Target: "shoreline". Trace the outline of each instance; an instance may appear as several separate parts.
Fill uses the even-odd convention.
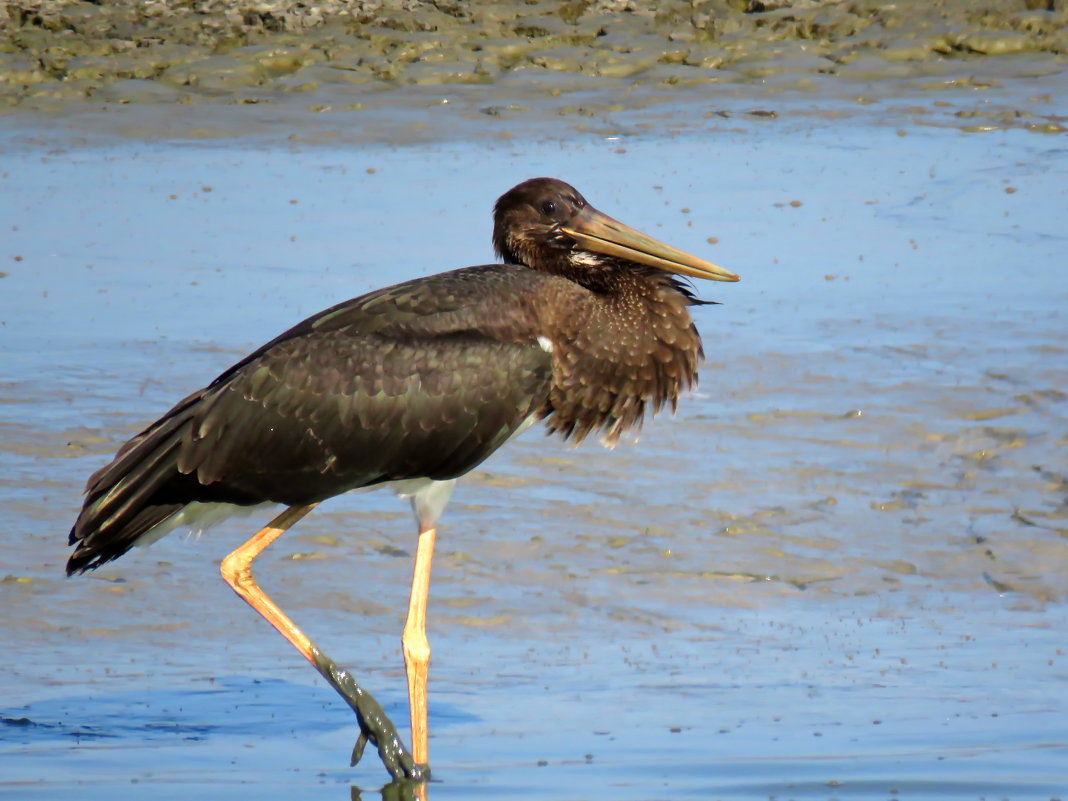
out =
[[[450,6],[428,2],[320,3],[314,12],[299,3],[201,3],[191,9],[174,0],[145,4],[122,0],[102,6],[68,0],[46,4],[24,0],[0,10],[0,111],[11,130],[70,128],[82,134],[191,139],[280,136],[299,128],[310,141],[405,143],[459,138],[533,136],[548,138],[594,132],[623,136],[657,127],[672,133],[671,106],[705,104],[710,125],[738,125],[738,119],[770,121],[784,115],[890,114],[888,122],[947,125],[969,132],[1016,128],[1049,134],[1068,132],[1068,118],[1061,114],[1068,60],[1068,3],[1049,3],[1051,11],[1021,0],[1017,12],[1005,14],[1003,4],[947,0],[935,3],[789,2],[758,4],[732,0],[692,3],[535,3],[507,13],[497,5]]]

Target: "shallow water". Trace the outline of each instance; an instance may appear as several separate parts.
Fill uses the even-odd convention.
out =
[[[433,797],[610,798],[1054,798],[1068,789],[1068,644],[1068,516],[1065,210],[1068,206],[1064,139],[1012,130],[973,134],[891,120],[744,122],[723,130],[702,122],[671,138],[645,135],[333,149],[296,144],[206,145],[128,140],[76,146],[58,136],[7,140],[0,155],[3,194],[14,201],[2,237],[0,483],[6,519],[0,589],[6,657],[0,670],[0,779],[5,797],[333,797],[380,785],[385,775],[372,757],[354,771],[344,767],[355,731],[348,713],[299,658],[218,580],[215,564],[262,520],[231,520],[194,543],[176,534],[83,578],[60,577],[82,481],[129,435],[246,352],[304,316],[344,298],[412,276],[491,260],[489,206],[501,191],[532,174],[563,176],[607,213],[742,273],[742,284],[698,287],[721,305],[696,310],[708,357],[698,393],[648,426],[638,444],[570,449],[530,431],[461,484],[443,521],[430,606]],[[407,714],[398,642],[414,535],[405,504],[384,493],[362,493],[328,502],[258,561],[261,582],[333,657],[355,669],[401,721]]]

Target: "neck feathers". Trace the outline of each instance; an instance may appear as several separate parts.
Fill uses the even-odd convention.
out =
[[[700,338],[688,310],[694,299],[673,277],[659,271],[618,271],[605,261],[593,274],[604,287],[584,286],[582,291],[572,291],[570,298],[550,303],[549,312],[556,317],[547,328],[555,332],[553,346],[553,381],[549,398],[541,413],[551,431],[578,442],[594,431],[602,431],[605,444],[613,446],[624,433],[640,430],[647,409],[656,412],[668,404],[674,410],[681,392],[696,384],[698,366],[703,354]]]

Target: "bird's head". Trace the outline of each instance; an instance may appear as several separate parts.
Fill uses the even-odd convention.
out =
[[[522,264],[535,269],[565,275],[581,281],[582,276],[617,267],[625,263],[636,264],[686,276],[721,281],[738,281],[736,274],[705,260],[674,248],[619,222],[591,206],[576,189],[564,182],[549,178],[534,178],[517,185],[499,198],[494,209],[494,247],[501,258],[510,263]]]

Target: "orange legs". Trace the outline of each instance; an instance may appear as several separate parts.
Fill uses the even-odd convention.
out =
[[[402,635],[402,648],[405,661],[408,685],[412,739],[413,757],[418,764],[428,763],[428,723],[427,682],[430,648],[425,632],[427,603],[432,560],[437,529],[430,528],[419,533],[408,614]]]
[[[220,569],[223,578],[239,596],[276,628],[303,656],[314,664],[314,644],[273,601],[258,585],[252,575],[251,567],[253,560],[292,526],[313,509],[314,505],[300,507],[289,507],[262,529],[223,559]]]
[[[361,732],[353,750],[352,765],[360,759],[367,741],[375,745],[386,768],[394,779],[429,779],[429,770],[425,764],[425,745],[422,759],[416,761],[404,747],[394,726],[375,699],[358,685],[349,672],[338,666],[317,648],[314,644],[256,583],[251,568],[253,560],[293,525],[314,508],[313,505],[289,507],[221,562],[221,574],[234,591],[278,630],[320,673],[349,704],[356,714]]]

